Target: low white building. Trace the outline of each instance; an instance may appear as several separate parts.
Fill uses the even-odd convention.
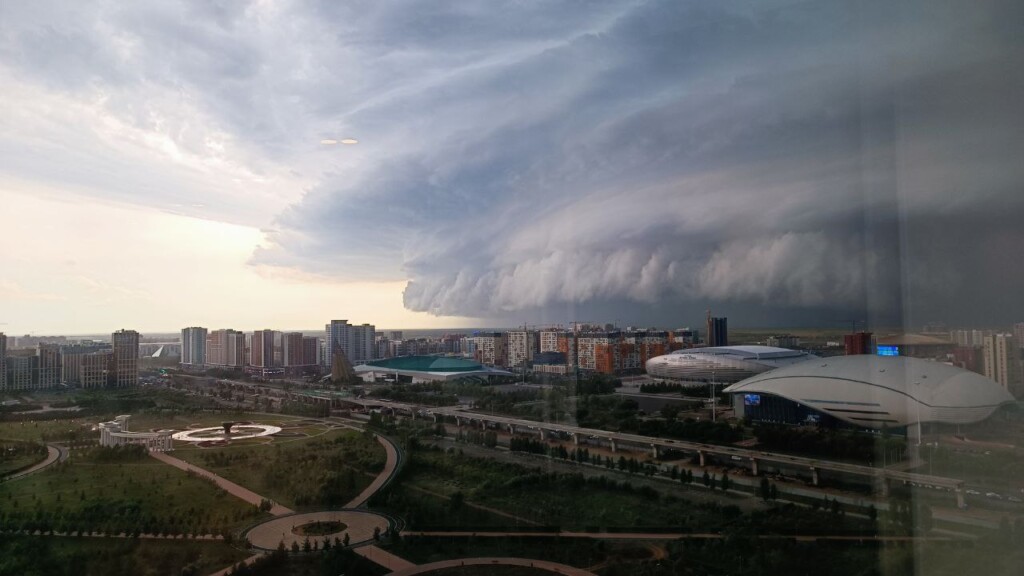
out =
[[[162,430],[154,432],[129,432],[127,422],[130,415],[120,415],[111,421],[98,424],[100,431],[100,445],[106,447],[113,447],[129,445],[141,445],[152,451],[164,452],[173,450],[172,430]]]

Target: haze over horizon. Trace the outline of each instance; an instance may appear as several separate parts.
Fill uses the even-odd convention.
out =
[[[706,307],[730,319],[730,326],[917,326],[933,320],[975,327],[1024,320],[1022,149],[1024,87],[1021,3],[996,0],[930,10],[928,2],[890,3],[506,2],[210,2],[98,3],[11,2],[0,5],[0,215],[0,330],[12,334],[84,333],[120,328],[319,326],[334,317],[386,326],[456,328],[597,321],[641,325],[700,325]]]

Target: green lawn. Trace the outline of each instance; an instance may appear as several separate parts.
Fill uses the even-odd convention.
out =
[[[22,442],[0,441],[0,478],[10,473],[18,471],[31,466],[46,459],[48,452],[46,447],[38,443]]]
[[[221,542],[151,540],[137,539],[50,537],[0,535],[0,574],[31,576],[108,576],[123,574],[138,576],[160,576],[205,575],[228,566],[250,555]]]
[[[297,508],[320,508],[341,506],[360,493],[383,467],[386,457],[384,450],[376,440],[356,431],[340,429],[329,430],[319,425],[295,429],[317,436],[275,438],[272,444],[255,445],[242,443],[216,448],[183,448],[175,451],[175,456],[216,473],[286,506]]]
[[[115,455],[108,449],[73,450],[67,461],[28,477],[0,484],[0,524],[9,529],[27,528],[100,531],[105,533],[138,530],[145,532],[168,531],[191,533],[209,533],[237,528],[256,519],[254,507],[228,494],[210,482],[164,464],[143,454]]]
[[[636,548],[644,548],[641,544],[610,545],[601,541],[582,539],[564,539],[541,537],[474,538],[404,537],[401,541],[388,546],[389,551],[417,564],[423,564],[452,559],[480,557],[514,557],[546,560],[583,568],[603,562],[613,550],[616,554],[645,556],[642,552],[636,555]],[[502,568],[508,572],[491,572],[491,567],[486,567],[487,574],[532,574],[527,567],[516,573],[511,567]],[[473,574],[480,574],[485,567],[477,567]],[[437,574],[448,574],[448,572],[437,572]],[[626,548],[634,549],[627,553]]]

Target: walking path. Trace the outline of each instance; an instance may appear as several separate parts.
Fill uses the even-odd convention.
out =
[[[490,566],[499,565],[529,567],[535,568],[569,576],[596,576],[591,572],[563,564],[548,561],[517,558],[468,558],[442,561],[412,567],[392,572],[389,576],[410,576],[427,573],[445,568],[449,568],[465,566]]]
[[[208,575],[211,576],[225,576],[230,573],[234,572],[235,569],[242,565],[250,565],[262,557],[262,553],[256,554],[223,569]]]
[[[256,493],[207,470],[198,467],[162,452],[150,452],[149,455],[155,459],[185,471],[194,473],[212,480],[220,487],[232,495],[258,507],[265,498]],[[292,509],[274,503],[269,512],[275,516],[280,516],[294,513]]]
[[[417,565],[382,549],[374,545],[370,545],[354,548],[353,552],[393,572],[397,571],[408,570],[417,568]]]
[[[350,545],[354,545],[371,541],[375,533],[381,535],[390,527],[388,518],[371,512],[351,510],[315,512],[282,516],[260,524],[250,529],[245,536],[253,546],[267,550],[275,550],[282,542],[286,548],[290,548],[294,542],[302,546],[306,540],[321,543],[325,540],[335,541],[344,539],[344,535],[348,533]],[[298,527],[318,522],[340,522],[344,527],[332,533],[312,536],[296,533]]]
[[[53,464],[66,459],[68,454],[66,447],[54,445],[47,445],[48,455],[44,460],[22,471],[11,474],[4,478],[4,481],[9,481],[24,477],[35,473]]]
[[[346,504],[345,508],[357,508],[363,506],[377,492],[389,483],[394,476],[401,461],[399,452],[393,443],[378,434],[376,438],[386,451],[386,462],[383,470],[374,480],[371,484],[352,500]]]

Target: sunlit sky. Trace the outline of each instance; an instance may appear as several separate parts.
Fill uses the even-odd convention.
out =
[[[913,325],[935,320],[966,324],[1005,324],[1023,319],[1019,294],[1024,291],[1022,162],[1024,131],[1020,2],[991,0],[935,8],[931,2],[652,1],[254,1],[55,2],[0,2],[0,330],[9,333],[99,333],[122,327],[168,332],[184,326],[316,328],[333,318],[405,328],[605,321],[672,327],[700,321],[707,307],[739,324],[847,326],[850,321]]]

